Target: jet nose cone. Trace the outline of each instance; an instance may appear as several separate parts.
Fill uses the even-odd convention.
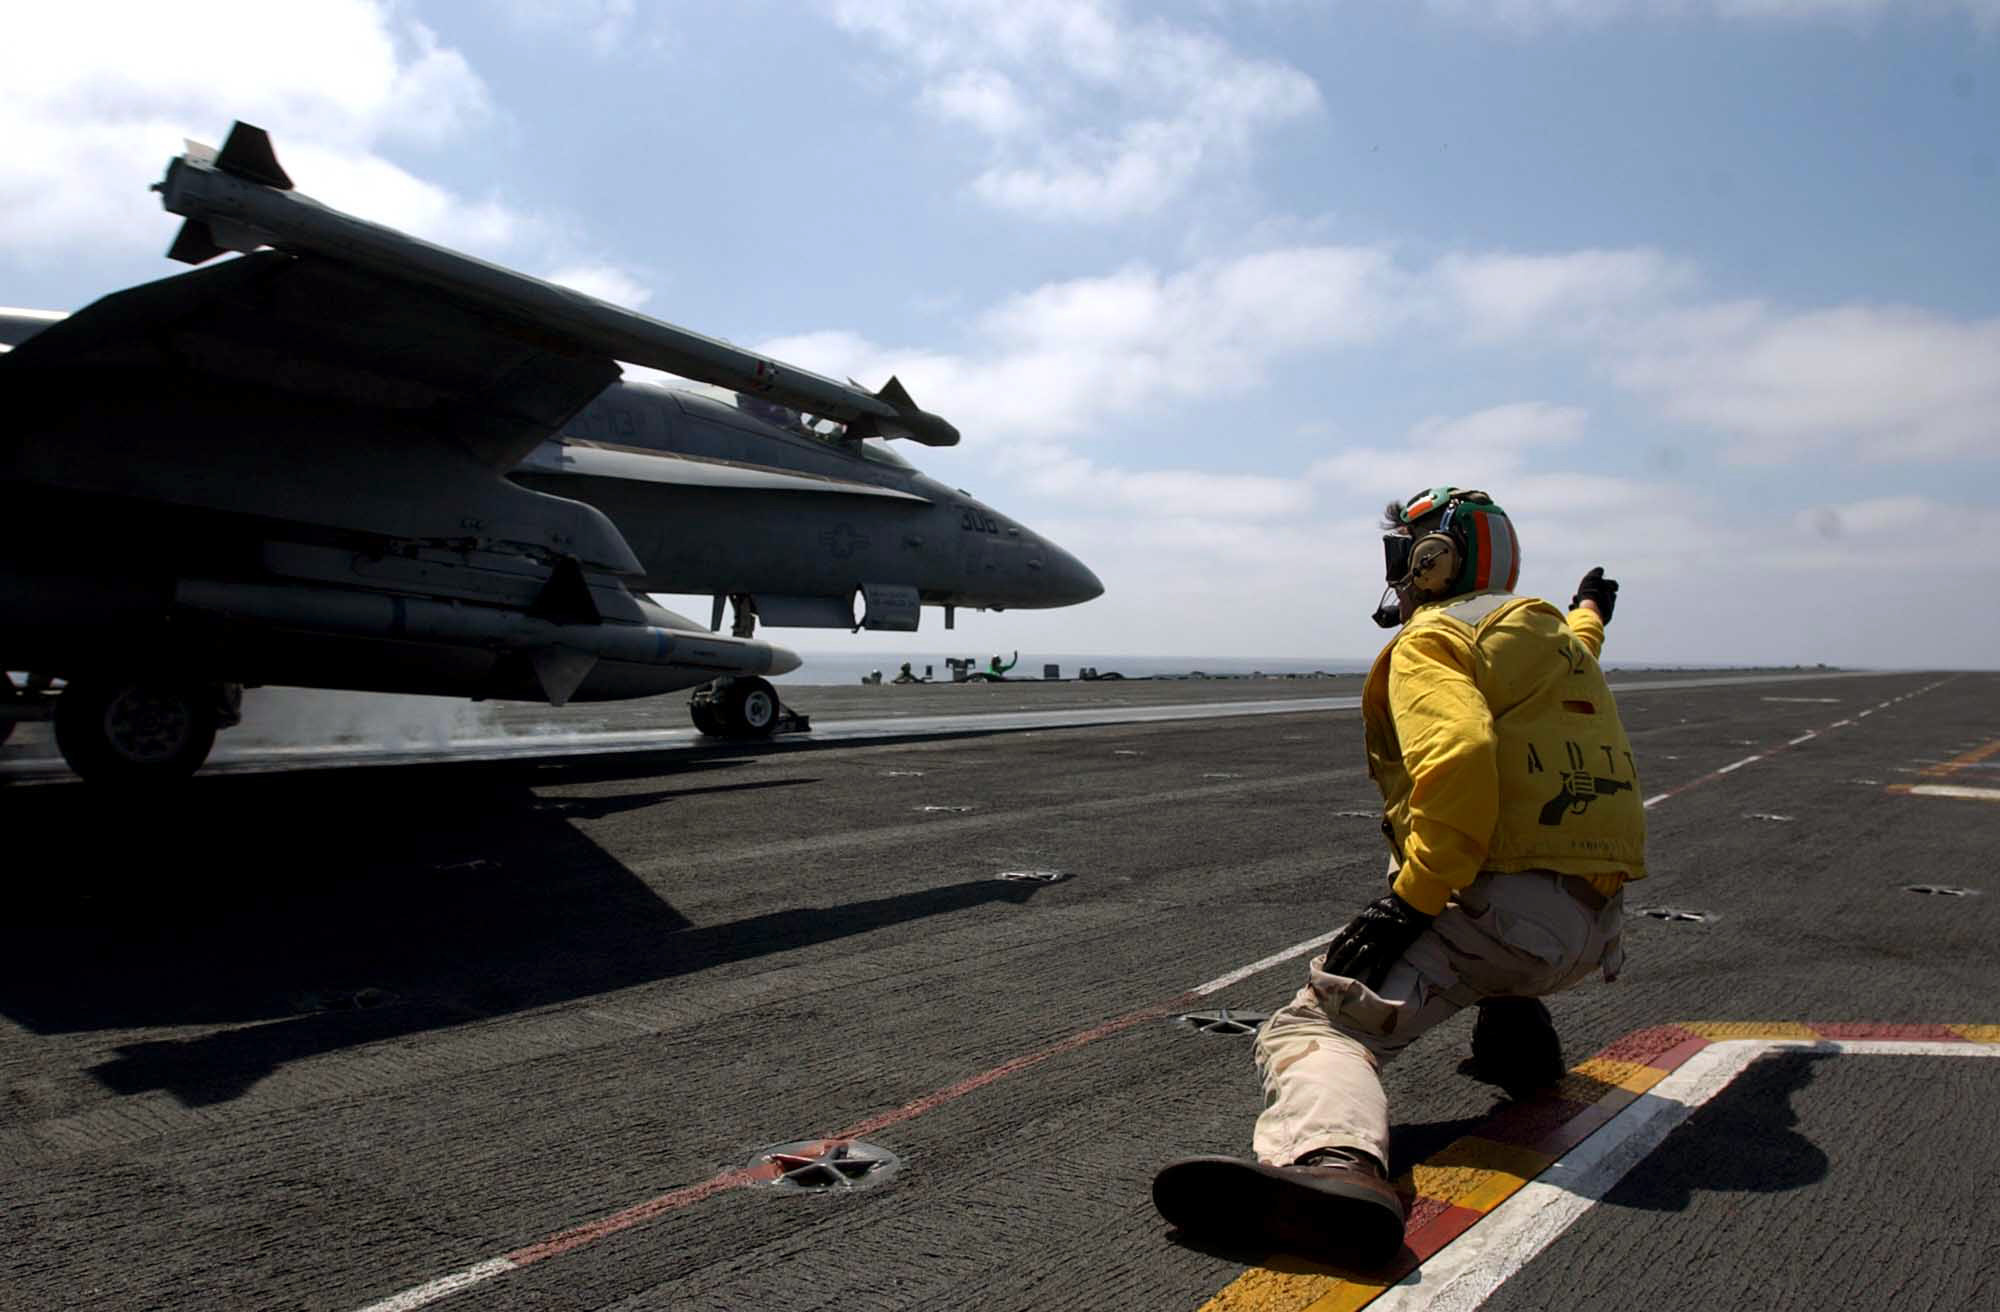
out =
[[[1092,570],[1068,552],[1049,544],[1048,572],[1055,599],[1052,604],[1061,606],[1077,604],[1094,599],[1104,592],[1103,584]]]
[[[786,648],[770,645],[770,663],[765,673],[774,676],[790,673],[800,668],[803,660],[796,653]]]

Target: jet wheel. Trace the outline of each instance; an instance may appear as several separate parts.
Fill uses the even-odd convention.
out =
[[[735,679],[723,694],[728,723],[739,736],[761,738],[770,736],[776,729],[782,710],[780,700],[773,687],[760,677]]]
[[[727,731],[716,703],[704,693],[691,700],[689,704],[690,717],[697,730],[705,736],[716,737],[725,736]]]
[[[190,680],[87,678],[70,682],[57,699],[53,725],[57,745],[70,767],[86,780],[104,783],[134,783],[177,780],[191,776],[208,758],[218,727],[214,692],[211,686]]]

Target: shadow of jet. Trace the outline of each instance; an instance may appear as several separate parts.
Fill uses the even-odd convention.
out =
[[[296,775],[219,776],[166,801],[115,804],[87,788],[32,788],[0,794],[0,821],[39,844],[16,864],[11,913],[0,927],[0,1013],[43,1034],[230,1025],[200,1038],[129,1041],[91,1073],[119,1094],[164,1088],[188,1105],[228,1101],[289,1061],[369,1042],[587,997],[934,917],[1031,899],[1041,886],[985,879],[824,907],[799,907],[698,927],[570,823],[570,819],[718,793],[810,787],[813,778],[710,782],[739,762],[682,760],[669,778],[690,784],[598,799],[541,799],[533,788],[575,778],[517,762],[318,773],[303,787]],[[578,771],[596,779],[627,777],[616,763],[590,759]]]

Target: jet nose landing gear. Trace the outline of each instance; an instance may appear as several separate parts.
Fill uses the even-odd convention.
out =
[[[742,676],[718,679],[696,691],[689,704],[691,718],[696,728],[706,736],[741,739],[763,739],[780,732],[803,732],[810,728],[809,718],[784,707],[772,685],[760,677]]]

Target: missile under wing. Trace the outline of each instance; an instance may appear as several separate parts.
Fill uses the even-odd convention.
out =
[[[265,244],[328,256],[435,289],[459,303],[529,320],[583,349],[719,387],[733,403],[679,389],[623,382],[607,389],[516,467],[515,482],[604,509],[639,553],[645,591],[713,594],[718,600],[736,599],[738,636],[750,636],[758,619],[780,626],[915,629],[924,603],[954,609],[1062,606],[1097,596],[1102,585],[1076,558],[966,493],[929,479],[886,450],[884,438],[947,447],[960,439],[952,424],[919,408],[897,378],[873,392],[408,237],[298,197],[263,133],[240,125],[218,157],[194,148],[174,162],[160,187],[165,207],[188,218],[170,253],[189,262]]]

